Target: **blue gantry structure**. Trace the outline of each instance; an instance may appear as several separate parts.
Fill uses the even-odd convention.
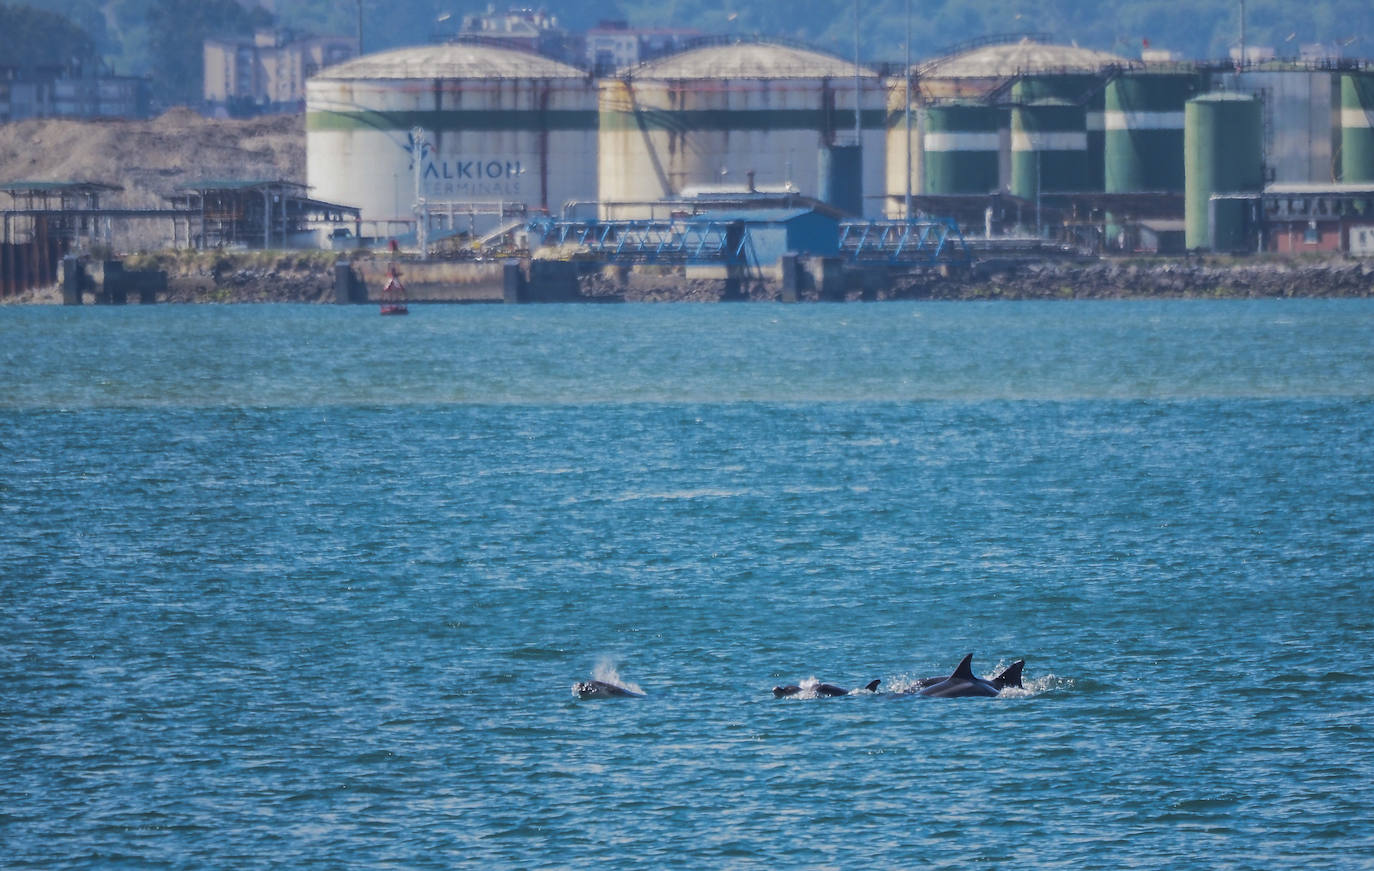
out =
[[[541,246],[562,248],[567,259],[599,261],[612,264],[684,264],[689,265],[704,264],[758,266],[758,257],[753,251],[749,235],[736,225],[713,220],[685,221],[668,220],[586,221],[557,221],[550,219],[536,219],[527,225],[527,229],[541,238]]]
[[[895,266],[933,266],[952,263],[968,265],[972,260],[969,248],[956,222],[951,219],[926,219],[909,221],[880,221],[846,222],[840,224],[839,249],[852,262],[873,263],[885,262]]]
[[[563,250],[562,259],[596,262],[611,265],[710,265],[736,267],[750,273],[777,265],[786,253],[836,258],[858,264],[914,269],[954,265],[967,266],[973,258],[955,221],[944,219],[917,219],[909,221],[842,221],[816,208],[785,208],[703,212],[665,219],[627,220],[558,220],[544,217],[528,222],[527,229],[541,247],[553,246]]]

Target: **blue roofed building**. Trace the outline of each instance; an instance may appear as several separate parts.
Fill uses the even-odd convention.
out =
[[[839,249],[839,219],[812,208],[795,207],[783,209],[757,209],[710,211],[693,216],[688,221],[695,223],[711,223],[739,228],[748,241],[757,265],[761,267],[772,267],[778,265],[784,253],[793,252],[814,255],[836,255]]]

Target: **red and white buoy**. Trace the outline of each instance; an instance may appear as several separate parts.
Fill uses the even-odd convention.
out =
[[[405,289],[400,280],[400,274],[394,262],[388,269],[388,279],[381,292],[380,315],[403,315],[408,314],[406,300]]]

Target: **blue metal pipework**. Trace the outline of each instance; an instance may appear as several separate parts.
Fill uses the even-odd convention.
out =
[[[854,262],[885,262],[895,265],[936,265],[942,263],[954,263],[966,265],[972,261],[972,255],[956,222],[951,219],[927,219],[914,221],[843,222],[840,226],[840,252]]]
[[[746,225],[702,219],[682,221],[646,220],[642,221],[566,222],[541,217],[530,222],[526,229],[542,236],[544,245],[575,246],[577,259],[610,263],[660,263],[739,266],[754,270],[759,266]],[[914,221],[841,222],[838,252],[852,262],[881,263],[902,266],[932,266],[947,263],[967,265],[973,258],[957,224],[951,219],[930,219]],[[730,227],[735,227],[738,241],[731,243]]]
[[[578,259],[615,263],[671,263],[697,265],[733,265],[757,268],[757,260],[747,233],[738,232],[739,242],[730,244],[729,223],[710,221],[657,221],[565,222],[537,218],[527,225],[528,231],[542,235],[543,245],[576,246]]]

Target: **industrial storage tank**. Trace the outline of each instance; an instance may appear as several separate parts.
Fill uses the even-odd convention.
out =
[[[1011,132],[1011,194],[1024,199],[1033,199],[1039,194],[1101,190],[1101,176],[1095,171],[1100,165],[1101,156],[1090,156],[1087,122],[1087,107],[1101,82],[1095,74],[1063,74],[1026,76],[1012,87]]]
[[[1111,72],[1137,67],[1141,64],[1114,54],[1026,38],[980,40],[917,67],[920,97],[926,106],[925,120],[972,125],[967,129],[939,133],[980,134],[972,137],[939,135],[923,146],[926,191],[942,190],[965,193],[984,192],[987,156],[949,155],[953,143],[969,143],[971,152],[985,152],[990,142],[986,127],[995,118],[999,124],[998,187],[1029,199],[1039,192],[1095,190],[1101,188],[1101,85]],[[991,113],[981,117],[960,111],[957,117],[939,118],[938,106],[986,106]],[[975,178],[964,178],[965,167],[976,166]]]
[[[599,187],[603,215],[625,218],[644,211],[631,205],[676,197],[693,188],[727,187],[740,190],[751,184],[758,190],[791,189],[808,196],[820,196],[823,187],[822,170],[828,168],[831,194],[842,194],[871,215],[881,214],[884,170],[885,93],[879,76],[840,57],[775,43],[709,43],[628,69],[600,83]],[[840,183],[836,173],[855,172],[860,177]],[[855,144],[862,145],[862,159],[856,159]],[[856,138],[856,89],[859,127]]]
[[[1105,172],[1105,91],[1100,82],[1095,81],[1089,93],[1085,110],[1085,128],[1087,151],[1089,190],[1096,191],[1104,190]]]
[[[1218,86],[1234,92],[1260,94],[1263,107],[1263,154],[1270,181],[1276,183],[1330,183],[1335,179],[1339,128],[1332,120],[1339,114],[1336,79],[1329,69],[1309,69],[1304,65],[1281,61],[1276,61],[1246,69],[1244,73],[1213,76]]]
[[[1341,179],[1347,183],[1365,183],[1374,182],[1374,72],[1342,72],[1339,77],[1340,81]]]
[[[1185,105],[1200,89],[1201,81],[1198,75],[1181,73],[1142,73],[1119,76],[1108,83],[1105,90],[1104,139],[1104,190],[1109,193],[1156,192],[1181,192],[1184,188],[1184,133]]]
[[[887,94],[887,125],[885,186],[889,195],[884,210],[887,218],[898,219],[905,214],[907,192],[917,196],[924,191],[922,147],[924,119],[917,104],[907,105],[908,82],[900,76],[889,79]]]
[[[1242,246],[1246,201],[1239,198],[1215,202],[1215,221],[1210,219],[1209,206],[1213,194],[1258,193],[1264,184],[1262,103],[1252,95],[1220,92],[1201,95],[1188,101],[1185,110],[1185,245],[1190,249],[1234,250]]]
[[[430,201],[492,204],[501,202],[556,210],[564,201],[592,199],[596,192],[596,93],[594,81],[579,69],[536,54],[485,44],[461,42],[400,49],[362,57],[326,69],[306,83],[307,177],[314,197],[361,208],[364,221],[410,218],[416,193],[412,154],[420,151],[420,195]],[[425,144],[417,150],[412,131],[422,130]]]
[[[1008,129],[1008,114],[1005,108],[980,104],[949,103],[929,106],[922,110],[924,132],[923,137],[924,191],[936,195],[977,195],[995,193],[1000,189],[1000,154],[1002,142],[1001,131]]]

